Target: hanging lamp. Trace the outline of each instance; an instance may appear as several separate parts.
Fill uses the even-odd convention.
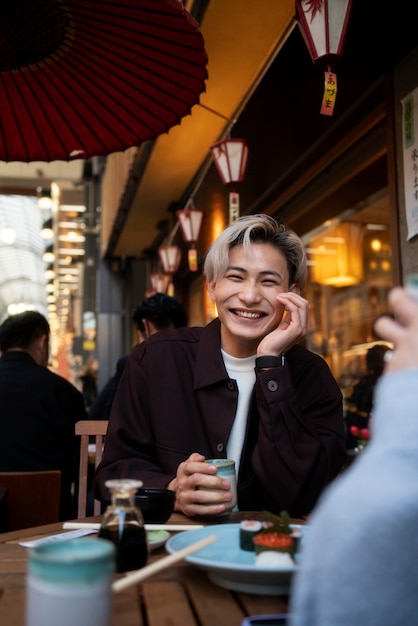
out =
[[[248,145],[246,139],[231,138],[227,138],[213,144],[210,148],[211,153],[219,174],[223,183],[231,187],[232,189],[229,194],[229,222],[231,223],[239,217],[239,195],[235,189],[235,184],[243,182],[248,159]]]
[[[199,237],[204,215],[204,211],[199,209],[194,208],[192,199],[190,200],[188,205],[183,209],[176,211],[176,216],[180,224],[181,229],[184,241],[188,242],[190,245],[188,252],[188,262],[190,271],[197,271],[198,268],[196,244]]]
[[[332,116],[334,109],[337,90],[337,75],[332,69],[341,62],[346,41],[348,24],[352,6],[352,0],[295,0],[296,11],[299,28],[307,46],[311,57],[315,65],[325,69],[325,86],[321,109],[321,114]]]

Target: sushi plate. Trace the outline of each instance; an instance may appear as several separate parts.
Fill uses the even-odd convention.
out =
[[[213,543],[185,557],[186,561],[206,571],[211,580],[222,587],[235,591],[257,594],[273,595],[289,593],[291,578],[297,568],[297,561],[294,566],[276,567],[260,567],[255,565],[255,553],[240,549],[240,524],[219,524],[207,526],[205,528],[182,532],[173,536],[165,543],[165,548],[169,553],[173,554],[194,543],[211,535],[215,535],[217,540]],[[304,526],[291,525],[295,528],[300,528],[303,534]]]

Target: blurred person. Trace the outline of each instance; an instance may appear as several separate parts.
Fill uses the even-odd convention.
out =
[[[161,330],[183,327],[187,325],[187,315],[183,306],[179,300],[166,294],[158,292],[144,299],[136,308],[132,315],[132,319],[135,323],[137,330],[137,345],[141,343],[148,337]],[[105,385],[90,408],[88,415],[89,419],[101,420],[109,418],[114,396],[129,355],[125,355],[117,361],[115,372]]]
[[[222,514],[232,497],[229,480],[216,477],[216,466],[204,462],[206,458],[231,458],[236,461],[238,482],[238,507],[242,510],[268,510],[278,513],[284,508],[293,516],[305,515],[310,512],[323,488],[337,475],[345,459],[342,394],[325,361],[298,344],[304,340],[308,325],[308,302],[300,295],[307,278],[306,253],[302,242],[296,234],[266,215],[251,215],[237,219],[223,231],[206,254],[204,269],[209,294],[217,305],[218,317],[204,327],[185,328],[169,332],[162,331],[148,338],[131,353],[119,384],[112,408],[103,459],[95,474],[96,497],[106,502],[109,496],[104,482],[112,477],[140,478],[146,486],[167,487],[176,491],[176,509],[189,516]]]
[[[418,539],[416,529],[418,522],[418,429],[417,408],[418,368],[418,303],[411,298],[403,288],[396,287],[388,295],[395,317],[381,317],[374,323],[378,336],[394,345],[394,351],[386,353],[384,371],[376,386],[371,441],[356,462],[324,493],[310,517],[299,568],[293,580],[290,611],[293,616],[290,626],[410,626],[417,623]]]
[[[37,311],[28,311],[8,317],[0,326],[0,349],[2,353],[0,360],[0,471],[25,471],[58,470],[62,471],[60,519],[68,519],[75,516],[75,503],[72,496],[72,485],[78,482],[79,441],[74,431],[76,421],[87,418],[82,394],[68,381],[48,369],[50,328],[47,319]]]
[[[79,378],[82,383],[82,393],[86,407],[88,410],[93,403],[97,396],[97,381],[99,364],[97,360],[94,356],[90,355],[87,360],[82,373]]]
[[[373,409],[374,399],[374,392],[376,384],[383,372],[385,362],[384,358],[386,353],[390,348],[386,345],[382,344],[376,344],[367,351],[365,359],[366,363],[366,372],[352,388],[345,400],[344,405],[344,416],[346,431],[346,446],[347,450],[353,450],[357,445],[357,437],[351,433],[351,427],[354,426],[360,429],[368,429],[370,417]]]

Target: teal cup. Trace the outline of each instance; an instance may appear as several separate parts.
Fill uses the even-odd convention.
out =
[[[26,599],[25,626],[97,626],[111,626],[111,586],[113,574],[115,570],[115,549],[113,544],[107,540],[88,538],[79,539],[56,541],[39,546],[30,550],[28,561],[28,570],[26,586]]]
[[[236,474],[235,461],[231,459],[221,459],[218,458],[214,459],[206,459],[205,462],[209,464],[217,466],[217,475],[230,481],[230,490],[233,496],[231,502],[225,503],[226,507],[225,514],[231,512],[237,504],[237,489]]]

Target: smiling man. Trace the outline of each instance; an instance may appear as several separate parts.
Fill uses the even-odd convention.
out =
[[[265,214],[241,217],[224,230],[206,254],[204,269],[209,294],[216,304],[218,317],[205,328],[185,328],[161,332],[146,340],[131,353],[113,403],[103,458],[95,477],[95,495],[105,503],[110,498],[104,481],[118,477],[139,478],[145,486],[168,487],[176,491],[176,509],[189,516],[222,514],[232,497],[229,481],[216,476],[216,467],[205,462],[206,458],[232,458],[236,462],[238,481],[238,508],[242,510],[268,510],[277,513],[284,509],[293,517],[310,513],[324,487],[336,477],[345,459],[343,413],[341,392],[325,361],[300,345],[307,333],[309,303],[300,295],[307,278],[306,255],[302,241],[296,234]]]

